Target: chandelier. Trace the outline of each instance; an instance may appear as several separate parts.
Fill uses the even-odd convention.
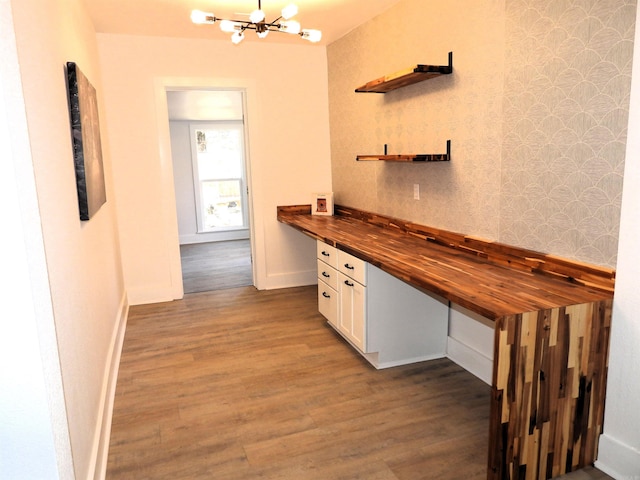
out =
[[[221,30],[227,33],[232,33],[231,39],[234,44],[239,44],[244,38],[244,34],[245,30],[255,30],[258,38],[265,38],[271,31],[298,35],[307,40],[314,43],[320,41],[322,34],[321,30],[309,29],[302,29],[300,23],[292,19],[298,12],[298,7],[292,3],[283,8],[279,17],[270,22],[265,21],[266,16],[261,7],[261,0],[258,0],[258,9],[253,11],[249,16],[249,20],[232,20],[219,18],[215,17],[213,13],[204,12],[199,10],[193,10],[191,14],[191,19],[194,24],[213,24],[219,21]]]

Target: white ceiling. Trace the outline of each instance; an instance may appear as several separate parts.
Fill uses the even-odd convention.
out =
[[[99,33],[107,33],[209,39],[229,39],[229,34],[221,32],[218,25],[195,25],[190,20],[190,14],[193,9],[201,10],[212,13],[219,18],[242,19],[258,7],[258,0],[84,0],[95,27]],[[400,0],[262,0],[262,9],[266,12],[266,21],[274,21],[279,15],[282,8],[293,1],[299,8],[299,13],[295,18],[301,23],[303,28],[314,28],[323,31],[323,37],[319,45],[326,45],[333,42],[358,26],[396,4]],[[297,36],[280,33],[272,33],[265,39],[259,40],[253,32],[248,32],[244,41],[263,41],[314,45]]]

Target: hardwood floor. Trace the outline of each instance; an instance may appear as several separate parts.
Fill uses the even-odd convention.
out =
[[[185,293],[193,293],[253,285],[251,259],[250,240],[239,240],[180,245],[184,289]]]
[[[116,393],[107,475],[108,479],[358,479],[485,479],[489,396],[489,387],[447,359],[378,371],[369,365],[327,325],[316,309],[316,287],[307,287],[263,292],[247,287],[184,296],[184,301],[131,307]]]
[[[558,477],[554,480],[614,480],[613,478],[606,474],[600,471],[593,467],[585,467],[587,468],[578,471],[569,473]]]
[[[131,307],[118,378],[107,472],[107,479],[323,479],[411,480],[420,479],[486,479],[489,401],[490,387],[446,359],[376,371],[333,331],[316,311],[316,286],[262,292],[246,287],[188,295],[182,301]]]

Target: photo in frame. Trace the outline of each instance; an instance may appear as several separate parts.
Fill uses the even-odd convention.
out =
[[[311,211],[312,215],[318,215],[333,216],[333,192],[329,193],[317,193],[313,194],[311,207]]]
[[[67,79],[73,152],[80,219],[84,221],[89,220],[100,208],[106,201],[106,192],[102,154],[96,90],[91,84],[74,62],[67,62]]]

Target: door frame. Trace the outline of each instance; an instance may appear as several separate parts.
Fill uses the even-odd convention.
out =
[[[257,86],[254,80],[242,79],[208,79],[185,77],[157,77],[155,81],[156,113],[161,173],[161,181],[165,194],[159,203],[163,213],[165,237],[164,241],[171,278],[171,294],[174,299],[184,298],[180,253],[175,188],[173,177],[173,160],[171,156],[171,149],[169,121],[166,93],[170,91],[193,90],[242,90],[244,94],[243,106],[246,149],[245,156],[247,183],[249,190],[248,205],[253,284],[257,289],[264,289],[266,284],[266,260],[263,253],[265,248],[264,227],[264,215],[261,209],[259,183],[255,179],[260,177],[260,165],[252,163],[252,138],[258,134],[252,131],[249,112],[258,112],[257,95]]]

